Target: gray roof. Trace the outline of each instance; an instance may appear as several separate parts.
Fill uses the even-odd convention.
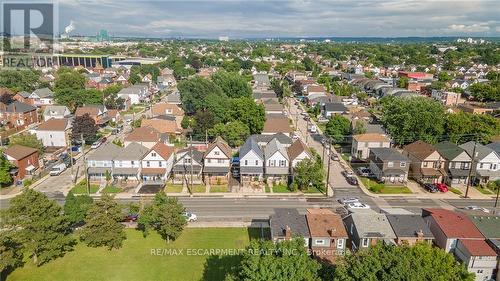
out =
[[[40,98],[53,97],[53,93],[54,94],[49,88],[42,88],[40,89],[36,89],[33,93],[39,96]]]
[[[175,92],[174,92],[170,94],[166,97],[166,101],[169,103],[181,103],[180,94],[181,93],[177,91]]]
[[[274,138],[267,144],[264,150],[265,159],[267,159],[279,151],[284,157],[285,158],[288,160],[288,155],[286,149],[278,140]]]
[[[30,95],[31,94],[25,91],[20,91],[22,92],[17,93],[24,98],[28,98]]]
[[[254,73],[253,78],[258,84],[265,84],[269,85],[270,83],[269,77],[268,74],[255,74]]]
[[[13,102],[6,106],[6,110],[4,111],[9,112],[24,113],[36,110],[36,108],[28,104],[17,101],[13,101]]]
[[[498,153],[500,154],[500,142],[493,142],[495,143],[491,143],[487,145],[486,146],[492,149]]]
[[[93,153],[86,157],[89,160],[101,161],[106,160],[112,160],[118,155],[122,152],[122,148],[110,142],[108,142],[96,149]]]
[[[394,232],[386,216],[386,215],[373,212],[356,212],[349,215],[351,217],[360,238],[372,237],[373,238],[390,238],[395,239],[396,237]]]
[[[271,90],[267,91],[264,91],[254,90],[252,94],[254,99],[277,99],[277,96],[275,92]]]
[[[202,162],[204,153],[197,150],[191,147],[188,148],[180,150],[175,154],[179,155],[183,155],[180,157],[178,157],[176,161],[178,161],[183,158],[184,155],[190,155],[190,153],[192,153],[192,157],[196,162],[201,164]]]
[[[448,141],[444,141],[436,144],[434,146],[443,157],[448,160],[452,160],[465,151],[463,149],[457,145]]]
[[[303,237],[310,237],[310,235],[307,223],[306,216],[298,213],[297,209],[282,208],[280,209],[274,209],[275,214],[271,215],[270,220],[270,225],[273,239],[275,237],[285,237],[285,230],[287,226],[290,227],[291,232],[292,236],[299,235]]]
[[[239,157],[241,158],[249,152],[252,151],[262,160],[264,159],[264,157],[263,153],[256,140],[250,137],[249,136],[243,146],[240,147],[239,153]]]
[[[207,166],[205,165],[203,169],[203,172],[206,173],[228,173],[230,169],[230,167],[228,166],[223,167],[215,166]]]
[[[409,159],[394,148],[371,148],[370,151],[372,153],[378,158],[382,160],[382,161],[386,160],[393,161],[409,161]]]
[[[66,106],[54,105],[49,105],[45,107],[44,112],[43,111],[44,116],[52,115],[63,116],[65,112],[69,112],[69,110]]]
[[[260,174],[264,173],[264,169],[263,166],[255,167],[257,166],[240,166],[240,174],[244,175],[247,174]]]
[[[324,108],[325,106],[325,111],[330,112],[346,112],[347,110],[347,108],[341,103],[325,103]]]
[[[140,168],[121,168],[117,167],[119,168],[113,168],[113,174],[116,175],[136,175],[138,173],[139,169]]]
[[[475,150],[476,156],[474,157],[475,161],[480,160],[481,160],[490,154],[495,151],[492,148],[485,146],[477,142]],[[474,155],[472,155],[474,151],[474,141],[470,141],[468,142],[463,144],[459,146],[459,147],[463,149],[472,157]]]
[[[282,133],[278,133],[273,135],[269,135],[255,134],[250,136],[250,138],[256,139],[257,143],[269,143],[272,139],[276,138],[281,144],[291,145],[293,141],[292,140],[290,137]]]
[[[114,160],[141,160],[149,151],[149,149],[138,143],[134,142],[129,144],[129,145],[122,149],[121,153],[116,156]]]
[[[397,237],[417,237],[417,232],[422,231],[424,238],[432,238],[434,237],[429,227],[424,220],[420,215],[391,215],[387,214],[386,216],[393,230]]]

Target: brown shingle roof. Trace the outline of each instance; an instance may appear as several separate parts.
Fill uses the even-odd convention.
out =
[[[172,154],[174,150],[173,148],[166,145],[162,143],[159,142],[153,146],[151,150],[154,151],[159,154],[162,158],[166,160],[169,159]]]
[[[404,147],[404,151],[405,151],[421,160],[425,159],[437,150],[432,145],[419,140]]]
[[[205,153],[205,155],[209,155],[207,154],[216,147],[220,147],[218,148],[229,158],[233,157],[232,156],[232,151],[228,144],[220,137],[216,137],[218,138],[214,142],[209,145]]]
[[[423,218],[429,215],[433,217],[436,222],[447,237],[454,238],[465,238],[472,239],[470,238],[484,239],[484,237],[474,224],[465,214],[444,209],[427,208],[429,209],[423,209]]]
[[[140,127],[133,130],[129,135],[125,137],[124,141],[139,142],[158,142],[160,139],[159,132],[154,129],[154,128],[148,126],[146,127]]]
[[[155,129],[157,131],[161,133],[173,134],[180,133],[180,131],[177,127],[177,123],[174,121],[162,119],[143,119],[141,123],[141,127],[151,127]]]
[[[304,151],[306,151],[311,157],[311,153],[308,147],[299,139],[298,139],[289,147],[287,153],[288,151],[289,160],[292,161],[297,157]]]
[[[154,116],[159,115],[165,115],[167,110],[170,110],[171,113],[168,113],[175,116],[182,116],[184,115],[184,111],[178,106],[174,104],[164,103],[157,103],[152,106],[152,113]]]
[[[390,140],[385,136],[381,134],[373,133],[365,133],[367,134],[362,134],[354,135],[353,137],[356,141],[361,142],[371,141],[382,142],[390,142]]]
[[[469,253],[473,256],[496,256],[496,252],[491,248],[485,240],[466,240],[460,239],[460,243],[462,243]]]
[[[39,126],[37,129],[39,131],[63,131],[67,128],[69,120],[70,119],[65,118],[61,119],[56,119],[52,118],[41,124]]]
[[[289,119],[285,117],[275,118],[270,118],[268,115],[264,124],[263,132],[266,133],[290,133],[294,130],[290,127]]]
[[[29,156],[30,155],[34,153],[38,153],[38,150],[34,148],[24,146],[20,145],[14,145],[4,150],[4,154],[9,156],[17,160],[19,160]]]
[[[320,213],[307,213],[306,216],[309,229],[311,237],[349,237],[345,229],[342,218],[338,215],[330,211],[328,213],[326,210]]]

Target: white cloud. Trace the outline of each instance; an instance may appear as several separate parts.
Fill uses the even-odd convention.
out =
[[[450,31],[454,31],[462,33],[471,33],[486,32],[490,30],[490,27],[485,23],[477,23],[469,25],[459,24],[453,24],[449,26]]]

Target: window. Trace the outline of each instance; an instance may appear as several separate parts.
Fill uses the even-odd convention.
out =
[[[423,162],[423,166],[424,168],[428,167],[428,162]]]
[[[135,163],[135,161],[131,161],[131,162],[132,167]]]
[[[224,159],[218,159],[218,162],[216,162],[220,164],[224,163]]]
[[[387,163],[387,166],[390,167],[394,167],[394,162],[391,161]]]
[[[279,163],[280,167],[285,167],[286,165],[286,160],[280,160]]]
[[[483,270],[477,270],[477,273],[483,273]]]
[[[337,248],[340,249],[344,248],[344,239],[337,239]]]
[[[367,238],[363,238],[362,241],[362,247],[368,247],[369,243],[369,239]]]
[[[185,158],[184,161],[185,164],[190,164],[191,163],[191,159],[187,158]]]
[[[207,163],[211,163],[211,159],[207,159]]]
[[[323,239],[316,239],[315,242],[316,245],[325,245],[325,240]]]
[[[146,161],[146,166],[149,167],[150,167],[150,161]]]
[[[255,165],[258,166],[259,164],[259,160],[255,160]]]
[[[214,151],[214,155],[219,155],[221,153],[218,151]]]
[[[406,167],[406,162],[401,162],[400,165],[400,167]]]
[[[269,166],[273,167],[276,166],[276,160],[269,160]]]
[[[162,166],[163,161],[159,161],[159,164],[158,162],[159,167],[163,167]]]
[[[151,156],[154,157],[156,157],[158,155],[154,152],[152,152]]]
[[[479,165],[479,169],[480,167],[482,170],[483,166],[483,163],[480,163]]]
[[[245,160],[244,163],[245,166],[249,165],[248,164],[248,160]]]

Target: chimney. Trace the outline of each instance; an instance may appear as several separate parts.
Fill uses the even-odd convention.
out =
[[[284,233],[285,231],[285,240],[291,240],[292,232],[291,234],[291,229],[287,224],[285,227]]]
[[[420,239],[418,240],[423,239],[424,234],[422,230],[420,228],[420,230],[416,232],[417,238]]]

